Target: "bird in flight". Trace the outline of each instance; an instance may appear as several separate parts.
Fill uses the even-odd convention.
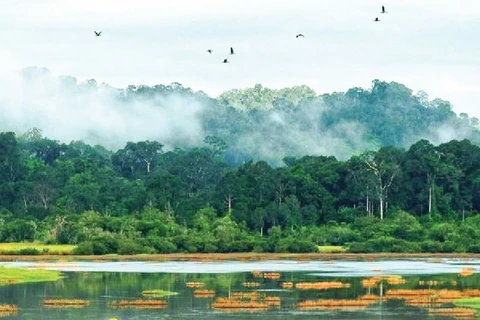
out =
[[[385,9],[385,6],[382,6],[382,11],[381,12],[382,14],[387,13]]]
[[[380,22],[381,21],[377,16],[374,21],[375,22]]]
[[[228,63],[228,59],[224,59],[223,62],[224,63]]]
[[[95,31],[94,32],[97,37],[101,36],[102,31],[99,32]]]
[[[213,50],[209,49],[206,51],[211,54],[213,52],[211,51]]]
[[[306,37],[302,34],[297,34],[296,37],[297,38],[302,37]]]
[[[235,54],[234,51],[233,47],[230,48],[230,53],[231,55]]]

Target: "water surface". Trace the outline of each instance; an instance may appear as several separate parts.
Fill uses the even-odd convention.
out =
[[[55,282],[15,285],[0,287],[0,303],[17,304],[19,313],[2,319],[34,319],[38,320],[83,319],[108,319],[115,318],[119,320],[148,319],[261,319],[267,317],[271,319],[410,319],[437,318],[428,314],[429,308],[413,306],[404,300],[388,298],[390,293],[400,289],[411,290],[431,289],[436,290],[444,289],[453,292],[463,292],[469,289],[480,289],[480,278],[476,273],[480,266],[480,261],[447,259],[425,260],[395,260],[366,262],[350,261],[307,261],[215,262],[42,262],[5,262],[0,265],[30,268],[44,268],[64,271],[65,279]],[[212,307],[217,298],[230,298],[240,292],[247,293],[257,292],[255,301],[263,301],[269,298],[279,300],[281,305],[267,310],[247,311],[218,310]],[[148,299],[142,296],[142,290],[160,289],[177,292],[178,295],[165,297],[167,305],[164,309],[112,308],[110,302],[120,300]],[[305,301],[337,300],[348,301],[377,296],[378,300],[365,307],[353,309],[349,308],[313,310],[306,310],[299,307]],[[47,308],[42,305],[43,299],[85,299],[90,301],[90,306],[83,308]],[[333,282],[347,284],[342,288],[302,290],[296,286],[306,282]],[[198,289],[215,291],[214,297],[198,297],[193,293]],[[401,276],[402,283],[390,284],[384,279],[391,275]],[[374,277],[385,277],[374,285],[366,285],[365,280]],[[280,273],[280,279],[263,279],[264,273]],[[436,309],[452,307],[449,301],[429,306]],[[473,275],[460,277],[460,272],[466,268],[471,268]],[[186,285],[190,282],[204,283],[203,288],[191,288]],[[259,283],[255,288],[245,287],[245,283]],[[244,298],[241,303],[250,302],[249,298]],[[285,283],[291,283],[291,287],[285,288]]]

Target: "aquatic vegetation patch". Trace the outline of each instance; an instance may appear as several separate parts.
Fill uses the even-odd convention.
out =
[[[425,281],[421,280],[417,283],[422,286],[439,286],[444,284],[444,281],[431,280]]]
[[[0,304],[0,317],[4,317],[15,316],[18,312],[18,308],[16,305],[10,304]]]
[[[210,298],[215,296],[215,291],[213,290],[204,290],[196,289],[198,290],[194,290],[194,297],[199,298]]]
[[[267,310],[271,307],[265,302],[251,301],[243,301],[235,299],[221,298],[217,298],[211,305],[212,309],[222,310],[227,309],[235,309],[246,310],[250,309],[257,310]]]
[[[387,275],[389,276],[377,276],[369,278],[363,279],[362,282],[362,286],[365,288],[372,288],[377,286],[380,282],[384,282],[390,285],[398,285],[407,283],[407,280],[402,278],[401,276],[393,276]]]
[[[178,295],[180,293],[176,292],[173,292],[159,289],[156,289],[152,290],[146,290],[142,291],[142,295],[152,297],[162,297],[174,295]]]
[[[125,300],[113,301],[108,304],[110,307],[115,308],[127,308],[148,309],[162,309],[166,307],[168,303],[164,300],[148,300],[138,299],[136,300]]]
[[[81,308],[86,307],[90,305],[90,301],[82,299],[44,299],[42,303],[43,307],[60,308],[64,308],[68,307],[77,308]]]
[[[281,273],[273,272],[269,272],[271,273],[264,273],[263,276],[264,279],[280,279],[281,277]]]
[[[187,287],[192,288],[197,288],[204,287],[205,285],[205,283],[203,282],[187,282],[186,285]]]
[[[63,278],[61,272],[52,270],[36,270],[21,268],[13,268],[0,266],[0,285],[4,285],[26,283],[36,282],[51,281],[56,281]]]
[[[467,308],[440,308],[436,309],[429,309],[428,311],[428,315],[431,316],[443,316],[450,317],[456,319],[474,319],[475,317],[475,310]]]
[[[373,304],[377,303],[377,300],[367,299],[321,299],[319,300],[310,300],[302,301],[297,304],[297,308],[301,310],[325,310],[329,309],[338,310],[349,310],[362,309]]]
[[[252,292],[232,292],[230,295],[230,299],[241,300],[256,300],[260,298],[261,296],[259,292],[254,291]]]
[[[260,287],[261,284],[258,282],[243,282],[242,285],[247,288],[255,288]]]
[[[334,281],[330,281],[332,282],[300,282],[295,284],[295,288],[302,290],[326,290],[331,289],[346,288],[350,288],[351,284],[349,283],[345,283]]]
[[[293,282],[282,282],[280,285],[281,287],[286,289],[289,288],[293,288],[294,285]]]
[[[458,274],[462,277],[466,277],[470,276],[474,274],[475,269],[471,268],[466,268],[462,269],[460,273]]]
[[[480,309],[480,297],[476,297],[472,298],[465,298],[457,299],[453,301],[453,304],[458,307],[465,307],[477,309]]]

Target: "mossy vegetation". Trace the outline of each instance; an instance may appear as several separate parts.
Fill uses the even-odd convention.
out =
[[[463,307],[474,308],[478,310],[480,309],[480,297],[473,297],[471,298],[465,298],[457,299],[453,301],[453,304],[458,307]]]
[[[60,244],[51,245],[36,243],[27,243],[23,242],[21,243],[0,243],[0,255],[71,255],[76,247],[75,245],[58,245]]]
[[[142,295],[152,297],[162,297],[174,295],[178,295],[178,292],[175,292],[158,289],[153,289],[155,290],[148,290],[142,291]]]
[[[318,251],[322,253],[343,253],[347,251],[347,250],[345,247],[341,246],[330,246],[324,245],[326,246],[318,246]]]
[[[46,270],[17,268],[13,268],[0,266],[0,285],[4,285],[24,283],[38,282],[49,281],[57,281],[63,277],[61,272],[53,270]]]

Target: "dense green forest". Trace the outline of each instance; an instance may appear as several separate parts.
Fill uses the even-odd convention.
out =
[[[184,108],[197,108],[189,122],[177,122],[178,127],[163,141],[156,139],[130,141],[118,148],[112,148],[108,139],[103,146],[81,140],[63,142],[45,137],[40,129],[35,128],[24,131],[1,129],[8,126],[0,122],[0,205],[0,242],[37,241],[47,243],[78,244],[77,254],[198,252],[315,252],[318,245],[342,245],[352,252],[480,252],[480,218],[476,215],[480,207],[480,149],[479,120],[464,114],[456,115],[448,102],[438,99],[430,100],[425,92],[414,93],[403,85],[374,80],[370,89],[353,88],[344,93],[318,95],[305,85],[276,91],[258,85],[250,89],[227,91],[215,99],[180,85],[130,86],[125,89],[115,89],[104,84],[99,85],[93,80],[78,84],[75,78],[55,78],[54,85],[47,70],[32,68],[24,71],[25,87],[31,101],[46,97],[50,103],[67,98],[89,104],[92,96],[121,110],[148,104],[151,114],[172,104],[181,106],[171,111],[182,114]]]
[[[161,143],[153,141],[129,142],[125,147],[114,152],[78,141],[65,144],[43,137],[37,128],[19,136],[7,131],[0,134],[0,241],[33,241],[78,244],[77,253],[199,252],[272,251],[315,251],[317,245],[344,245],[352,252],[390,251],[399,252],[480,252],[480,217],[476,214],[480,206],[480,148],[467,140],[455,140],[436,146],[425,140],[418,141],[407,150],[391,147],[385,147],[340,161],[330,156],[289,157],[284,159],[285,166],[274,167],[263,161],[249,161],[239,166],[228,165],[223,155],[226,145],[220,138],[210,136],[205,139],[207,147],[164,151]]]

